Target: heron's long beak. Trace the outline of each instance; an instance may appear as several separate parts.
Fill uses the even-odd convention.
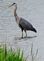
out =
[[[17,3],[13,3],[13,4],[8,7],[11,7],[15,4]]]

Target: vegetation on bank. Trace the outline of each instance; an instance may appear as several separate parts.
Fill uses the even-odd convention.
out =
[[[23,51],[19,51],[21,50],[19,49],[16,51],[14,51],[11,49],[7,51],[6,44],[5,47],[0,47],[0,61],[25,61],[25,57],[23,55]]]
[[[28,57],[25,58],[23,53],[24,52],[19,49],[17,51],[13,50],[12,51],[12,47],[11,49],[7,49],[6,44],[4,46],[0,45],[0,61],[27,61],[27,59]],[[28,61],[36,61],[37,56],[38,52],[38,48],[34,54],[33,49],[33,44],[32,44],[30,53],[31,53],[30,57],[31,55],[31,60]]]

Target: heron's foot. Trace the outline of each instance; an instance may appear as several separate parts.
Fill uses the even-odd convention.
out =
[[[27,35],[24,37],[27,38]]]
[[[22,37],[21,37],[22,39],[24,38]]]

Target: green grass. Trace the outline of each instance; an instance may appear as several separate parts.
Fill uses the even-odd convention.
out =
[[[28,55],[25,59],[23,52],[24,51],[19,50],[21,49],[19,49],[15,51],[11,49],[13,48],[7,49],[6,44],[4,46],[0,45],[0,61],[27,61]],[[38,48],[34,54],[33,48],[33,44],[32,43],[30,54],[31,52],[31,60],[29,61],[36,61],[37,56],[38,52]]]
[[[25,59],[23,55],[23,50],[22,52],[19,48],[17,51],[10,50],[12,49],[8,50],[7,49],[5,44],[5,47],[0,47],[0,61],[25,61]]]

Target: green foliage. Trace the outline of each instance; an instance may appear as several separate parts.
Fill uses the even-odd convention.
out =
[[[11,50],[11,49],[7,51],[7,48],[5,44],[5,47],[0,47],[0,61],[25,61],[25,59],[23,55],[23,51],[22,51],[19,49],[16,51]]]
[[[28,55],[26,59],[23,54],[23,50],[22,52],[19,48],[17,51],[12,50],[12,47],[9,51],[9,49],[7,49],[6,44],[4,46],[0,46],[0,61],[27,61]],[[36,59],[38,52],[38,48],[34,54],[33,48],[33,44],[32,43],[31,49],[30,53],[31,51],[31,61],[36,61]]]
[[[0,48],[0,61],[3,61],[5,57],[5,53],[3,48]]]

